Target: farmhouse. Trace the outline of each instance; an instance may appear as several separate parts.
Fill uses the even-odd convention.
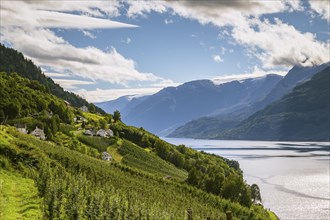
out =
[[[19,132],[24,133],[22,134],[27,134],[28,133],[26,125],[20,124],[16,124],[15,126]]]
[[[80,107],[79,109],[84,112],[88,112],[88,107],[84,105],[85,106]]]
[[[43,130],[44,129],[39,129],[37,126],[34,131],[31,132],[31,136],[32,135],[42,140],[45,140],[46,138],[45,134]]]
[[[113,131],[111,129],[107,129],[106,131],[109,137],[113,137],[114,135]]]
[[[102,160],[109,161],[113,160],[112,159],[112,156],[106,152],[102,152]]]
[[[91,130],[85,130],[83,134],[87,136],[93,136],[94,134],[95,133]]]

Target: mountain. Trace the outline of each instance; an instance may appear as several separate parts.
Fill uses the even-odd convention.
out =
[[[132,108],[122,117],[125,122],[139,127],[143,127],[152,132],[162,135],[167,134],[180,125],[195,118],[210,114],[220,109],[225,110],[232,109],[240,106],[244,106],[263,98],[270,90],[282,77],[274,74],[271,74],[264,77],[229,82],[217,85],[210,80],[199,80],[185,83],[177,87],[172,87],[166,88],[155,94],[148,97],[140,103]]]
[[[279,81],[276,85],[271,88],[268,94],[265,94],[264,98],[248,105],[239,106],[233,109],[220,109],[212,115],[195,119],[189,122],[184,125],[179,127],[168,136],[173,137],[177,137],[202,138],[214,138],[220,133],[228,129],[233,128],[254,113],[264,108],[271,103],[279,99],[284,95],[291,91],[294,87],[310,79],[312,76],[321,71],[329,66],[329,62],[321,65],[316,65],[309,67],[305,67],[301,65],[296,65],[286,74],[284,78]]]
[[[112,113],[117,110],[121,112],[122,116],[123,115],[132,108],[133,108],[148,97],[149,96],[142,96],[130,95],[126,95],[128,96],[123,96],[118,98],[114,100],[96,103],[93,103],[97,106],[102,109],[106,112],[111,114]]]
[[[36,66],[32,61],[25,58],[23,54],[11,48],[8,48],[1,44],[0,45],[0,72],[4,72],[9,73],[15,72],[24,77],[28,79],[37,81],[45,87],[47,91],[49,91],[54,95],[69,102],[69,103],[75,107],[80,107],[84,105],[86,106],[95,107],[94,104],[89,104],[86,100],[75,94],[71,92],[65,91],[61,86],[57,84],[50,78],[44,75],[39,67]],[[104,114],[105,112],[96,106],[95,111]]]
[[[271,104],[264,109],[254,114],[233,129],[223,132],[215,138],[238,139],[265,140],[302,141],[330,141],[330,131],[329,127],[330,121],[329,110],[330,96],[330,82],[329,78],[330,74],[330,67],[327,68],[316,74],[308,81],[295,87],[292,92],[289,93],[277,101]]]
[[[286,75],[282,80],[277,83],[277,84],[265,98],[259,102],[256,103],[249,108],[249,113],[245,115],[250,115],[255,112],[262,109],[274,101],[278,100],[293,89],[296,86],[309,80],[317,73],[323,70],[328,67],[330,63],[323,63],[325,64],[303,67],[305,66],[299,65],[295,65]]]

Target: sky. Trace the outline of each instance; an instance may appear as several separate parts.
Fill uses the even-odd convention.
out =
[[[237,0],[227,1],[195,1],[190,0],[170,1],[112,1],[108,0],[98,1],[41,0],[37,1],[27,0],[22,1],[0,0],[0,42],[21,52],[36,64],[41,67],[44,73],[67,90],[74,92],[91,102],[98,102],[112,100],[125,95],[143,95],[156,93],[164,87],[177,86],[185,82],[202,79],[209,79],[220,82],[261,76],[272,73],[284,75],[295,65],[314,65],[330,61],[330,34],[329,30],[330,14],[330,1],[290,1],[286,0],[250,1]]]

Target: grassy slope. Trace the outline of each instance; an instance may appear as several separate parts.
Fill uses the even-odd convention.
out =
[[[269,217],[270,215],[271,220],[279,220],[279,219],[275,213],[271,211],[268,211]]]
[[[41,204],[41,200],[38,196],[38,191],[33,180],[29,179],[23,177],[17,173],[1,170],[0,173],[0,219],[13,220],[19,219],[21,220],[38,219],[42,218]]]
[[[183,219],[185,216],[185,210],[190,207],[194,210],[194,215],[197,219],[201,219],[207,216],[216,217],[224,217],[224,212],[228,209],[232,210],[236,219],[247,219],[251,217],[255,219],[269,219],[269,216],[259,207],[254,206],[250,208],[243,207],[236,203],[231,203],[223,199],[182,183],[164,180],[141,173],[137,170],[134,170],[116,163],[110,163],[99,160],[69,149],[64,147],[57,146],[51,142],[40,141],[33,137],[17,133],[13,129],[6,127],[6,131],[0,132],[0,153],[5,151],[10,155],[17,154],[12,158],[26,164],[34,164],[37,159],[39,164],[49,160],[56,161],[57,166],[62,166],[69,177],[69,184],[71,179],[81,178],[90,187],[81,190],[96,190],[96,192],[108,192],[105,195],[97,194],[106,197],[110,195],[110,200],[115,199],[118,208],[115,214],[121,213],[120,215],[128,217],[126,214],[139,215],[138,212],[145,216],[145,212],[149,212],[150,219],[159,219],[161,215],[163,219]],[[66,189],[56,185],[59,192]],[[53,180],[60,183],[67,180],[55,179]],[[131,210],[127,211],[127,202],[129,202]],[[57,192],[51,191],[50,196]],[[44,201],[50,201],[46,197]],[[76,172],[79,167],[79,173]],[[62,178],[61,175],[56,178]],[[16,165],[18,161],[14,161]],[[78,186],[71,186],[75,188]]]

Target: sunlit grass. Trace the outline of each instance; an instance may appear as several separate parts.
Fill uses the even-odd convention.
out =
[[[279,219],[274,212],[270,211],[268,211],[269,217],[270,215],[271,220],[278,220]]]
[[[38,196],[38,192],[32,179],[24,178],[18,174],[3,170],[1,170],[0,173],[0,219],[12,220],[21,219],[19,220],[38,219],[42,219],[41,200]]]
[[[83,112],[83,117],[85,117],[88,121],[92,120],[97,121],[103,119],[104,119],[104,117],[99,115],[87,112]]]

